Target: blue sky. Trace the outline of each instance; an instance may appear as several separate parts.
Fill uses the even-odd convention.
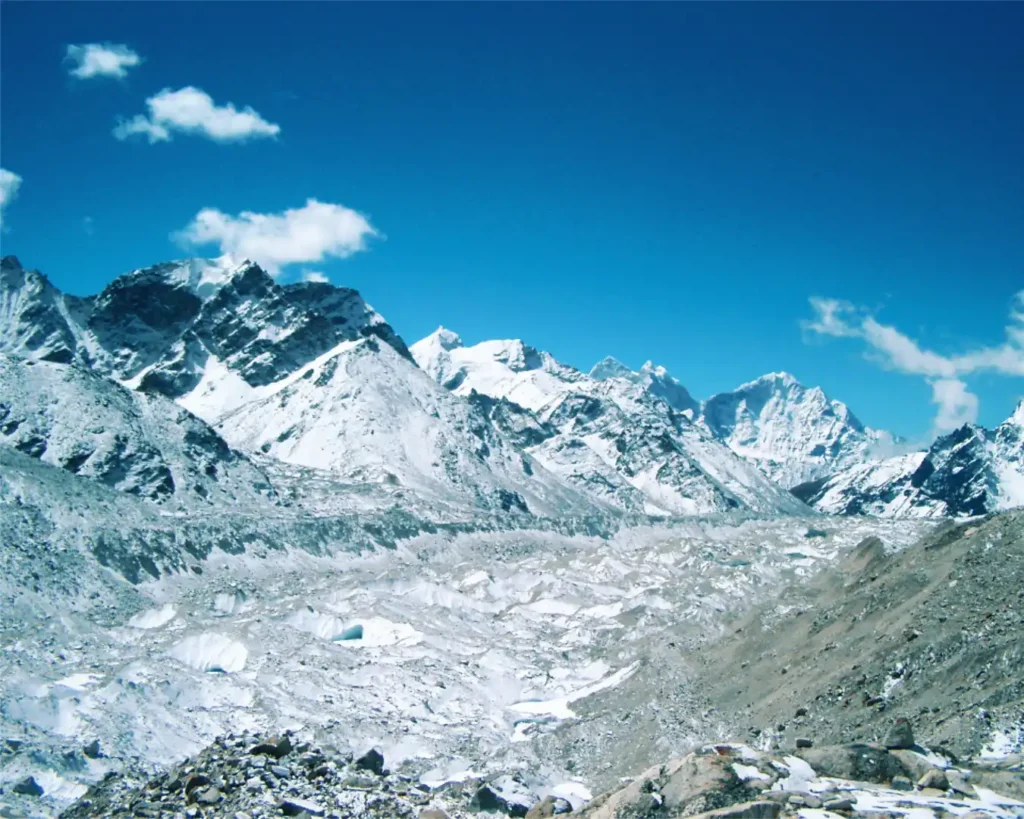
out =
[[[848,403],[865,422],[918,440],[967,418],[997,424],[1024,392],[1024,332],[1011,323],[1015,294],[1024,289],[1024,65],[1023,4],[667,4],[4,3],[2,11],[0,164],[7,172],[2,245],[71,293],[93,293],[118,273],[161,260],[258,246],[286,281],[314,270],[360,290],[411,343],[443,323],[468,341],[517,336],[582,369],[609,353],[635,368],[651,357],[702,397],[782,369]],[[124,45],[106,54],[68,46]],[[189,247],[181,233],[210,243]]]

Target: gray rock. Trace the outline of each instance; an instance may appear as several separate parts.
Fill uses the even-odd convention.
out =
[[[36,781],[33,776],[29,776],[14,785],[12,789],[15,794],[37,797],[44,795],[44,789]]]
[[[548,796],[543,800],[532,807],[526,814],[526,819],[548,819],[553,816],[572,813],[572,805],[564,799],[552,796]]]
[[[264,755],[271,756],[277,759],[281,759],[293,750],[292,744],[288,735],[280,736],[276,736],[255,745],[249,752],[254,755]]]
[[[866,743],[858,743],[844,746],[825,746],[818,748],[798,749],[795,755],[807,762],[820,775],[837,778],[884,784],[890,782],[894,776],[907,776],[908,772],[900,760],[880,746]]]
[[[892,779],[891,786],[894,790],[905,791],[910,791],[914,790],[914,786],[909,778],[902,776],[897,776]]]
[[[909,721],[905,718],[900,717],[896,719],[885,738],[884,744],[887,749],[909,749],[914,747],[915,741],[911,725]]]
[[[379,775],[383,775],[385,762],[383,754],[377,749],[373,748],[355,761],[355,767],[360,770],[367,770]]]
[[[919,780],[917,784],[919,788],[932,788],[944,791],[949,790],[950,785],[945,771],[938,769],[934,769],[924,774]]]
[[[278,807],[285,816],[300,816],[304,814],[315,817],[325,816],[325,810],[317,803],[313,801],[294,797],[289,797],[284,799],[280,802]]]
[[[828,811],[839,812],[851,812],[854,810],[855,802],[852,798],[839,798],[829,800],[824,803],[824,809]]]
[[[796,747],[799,749],[807,749],[813,747],[813,741],[807,738],[796,738]]]
[[[776,819],[782,811],[783,807],[778,801],[761,800],[737,804],[704,813],[697,815],[703,819]]]
[[[199,792],[196,801],[202,805],[216,805],[224,798],[219,789],[211,786]]]
[[[82,748],[82,753],[87,757],[91,759],[96,759],[102,756],[99,739],[94,739]]]

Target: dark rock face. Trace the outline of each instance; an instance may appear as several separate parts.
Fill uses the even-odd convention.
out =
[[[115,490],[160,502],[176,497],[205,504],[218,497],[239,498],[239,492],[248,495],[258,483],[268,486],[267,479],[242,456],[234,452],[213,429],[175,404],[160,397],[138,393],[80,367],[19,359],[0,351],[0,444]]]
[[[1024,432],[1018,423],[1008,421],[991,430],[969,424],[937,439],[928,450],[916,469],[907,473],[892,469],[893,477],[881,483],[871,482],[869,473],[864,480],[842,473],[794,487],[790,492],[810,506],[820,508],[823,500],[830,495],[829,504],[838,496],[840,507],[822,510],[850,515],[871,514],[898,501],[904,506],[936,509],[937,513],[955,517],[983,515],[997,508],[1001,490],[999,473],[1003,468],[1020,464],[1024,459]]]
[[[12,789],[15,794],[36,797],[44,795],[44,789],[36,781],[32,775],[14,785]]]
[[[261,386],[279,379],[343,342],[372,336],[394,347],[403,357],[413,360],[403,340],[353,290],[315,282],[281,286],[256,264],[247,262],[235,268],[220,271],[217,285],[200,284],[191,262],[170,262],[138,270],[115,279],[98,295],[84,300],[63,294],[38,272],[24,270],[14,257],[6,257],[0,267],[0,301],[11,320],[0,334],[0,350],[46,360],[79,363],[121,380],[141,376],[140,388],[177,398],[196,386],[208,357],[216,356],[252,386]]]

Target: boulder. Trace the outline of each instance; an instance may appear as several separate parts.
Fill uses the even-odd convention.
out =
[[[906,769],[909,777],[914,780],[918,780],[932,770],[936,770],[936,766],[929,757],[912,750],[895,749],[888,752],[894,757],[898,759]]]
[[[697,815],[701,819],[776,819],[783,810],[783,806],[779,802],[768,800],[760,800],[736,804],[716,810],[702,813]]]
[[[253,746],[250,750],[250,754],[255,755],[265,755],[280,759],[290,753],[293,749],[289,735],[274,736]]]
[[[900,760],[879,745],[864,743],[855,743],[849,745],[799,749],[794,754],[808,763],[820,775],[837,778],[884,784],[888,783],[896,776],[908,776],[908,771]]]
[[[887,749],[912,749],[915,745],[915,740],[910,722],[905,718],[901,718],[896,719],[885,738],[884,744]]]
[[[39,797],[44,794],[44,790],[31,775],[14,785],[12,789],[15,794],[28,796]]]
[[[481,786],[477,791],[472,801],[473,806],[482,811],[498,811],[513,817],[526,817],[531,809],[537,801],[536,796],[522,783],[510,776],[502,776]]]
[[[552,796],[548,796],[540,802],[533,806],[526,814],[526,819],[549,819],[554,816],[571,813],[572,807],[570,803],[564,799]]]
[[[760,797],[760,790],[751,787],[737,776],[732,764],[743,761],[741,756],[728,746],[715,746],[708,751],[694,754],[649,769],[626,787],[600,796],[586,805],[578,814],[589,819],[614,819],[619,816],[686,816],[714,811],[741,803],[747,803]]]
[[[306,815],[314,817],[321,817],[325,815],[325,809],[315,802],[308,800],[295,797],[287,797],[280,802],[278,806],[280,811],[286,816],[299,816]]]
[[[922,775],[918,781],[917,786],[922,789],[929,788],[933,788],[942,791],[947,791],[949,788],[949,782],[945,771],[935,768]]]
[[[385,762],[382,752],[375,748],[368,751],[362,756],[355,761],[355,767],[360,770],[367,770],[379,776],[383,775]]]
[[[902,776],[897,776],[892,779],[891,786],[893,790],[904,791],[910,791],[914,790],[914,785],[908,777]]]

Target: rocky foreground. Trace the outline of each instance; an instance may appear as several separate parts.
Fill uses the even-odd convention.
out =
[[[291,734],[262,738],[251,734],[222,737],[198,756],[148,780],[111,773],[61,815],[66,819],[106,817],[266,819],[283,816],[353,819],[357,817],[409,817],[413,819],[456,819],[483,813],[535,819],[565,814],[590,819],[655,819],[659,817],[699,817],[703,819],[777,819],[788,816],[811,817],[967,817],[971,819],[1024,818],[1024,764],[1020,757],[1008,757],[996,764],[963,764],[915,744],[909,722],[898,718],[883,744],[865,743],[817,747],[809,739],[798,739],[793,750],[767,753],[736,743],[707,745],[679,759],[650,768],[624,786],[585,802],[576,794],[568,794],[577,805],[557,795],[531,792],[514,773],[486,780],[468,777],[458,782],[428,783],[388,770],[382,753],[372,749],[359,758],[323,751]],[[43,788],[30,776],[1,797],[0,817],[32,817],[32,801],[43,796]]]

